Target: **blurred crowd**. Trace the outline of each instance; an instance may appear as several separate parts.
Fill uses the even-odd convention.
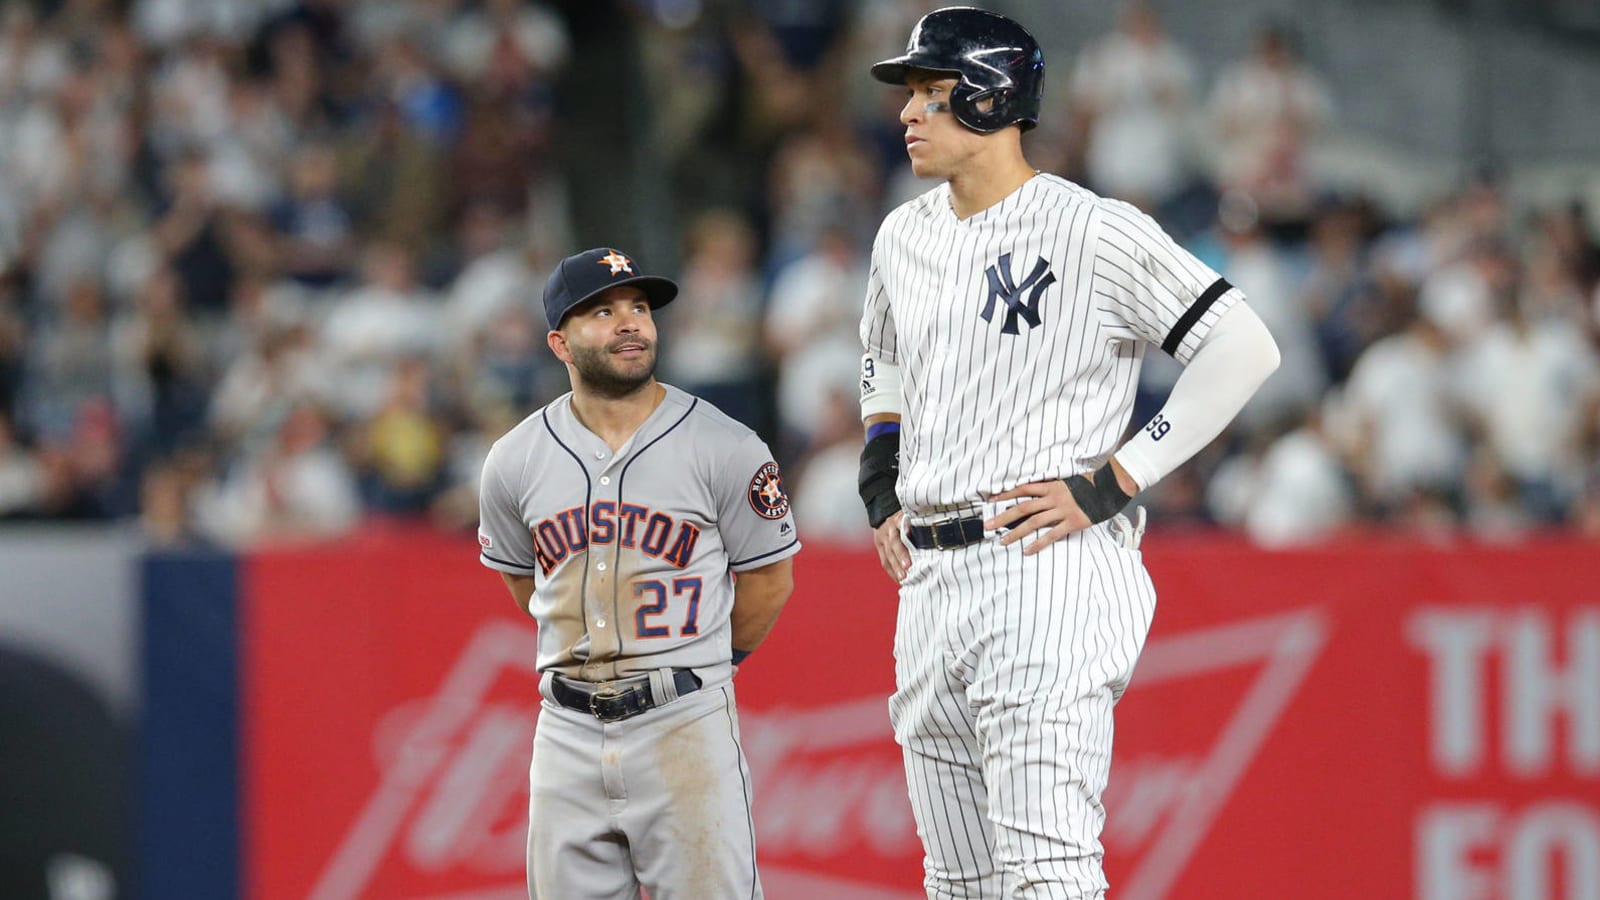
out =
[[[856,494],[858,322],[869,242],[884,211],[929,187],[909,176],[896,114],[903,98],[862,76],[868,63],[900,47],[926,0],[526,2],[495,0],[61,0],[0,10],[0,518],[136,520],[153,544],[171,546],[321,539],[390,519],[467,530],[475,523],[477,471],[492,440],[568,386],[546,346],[538,296],[552,262],[575,250],[646,232],[670,249],[645,263],[680,280],[681,299],[662,311],[661,378],[705,397],[761,432],[780,456],[803,530],[831,541],[869,540]],[[1144,498],[1159,526],[1235,527],[1266,544],[1312,540],[1362,526],[1504,539],[1549,526],[1600,534],[1600,254],[1584,208],[1513,209],[1500,172],[1488,167],[1414,217],[1396,217],[1362,195],[1329,192],[1311,161],[1338,108],[1289,28],[1264,24],[1241,59],[1203,73],[1149,5],[1123,3],[1117,27],[1072,59],[1052,60],[1044,121],[1025,145],[1034,164],[1143,207],[1247,294],[1280,343],[1285,362],[1229,433]],[[1154,414],[1178,369],[1151,353],[1134,422]],[[609,62],[573,50],[602,16],[632,41]],[[602,154],[606,117],[637,120],[631,154]],[[629,88],[616,97],[572,70],[617,69]]]

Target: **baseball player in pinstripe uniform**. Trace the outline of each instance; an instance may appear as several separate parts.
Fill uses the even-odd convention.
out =
[[[543,296],[551,349],[568,367],[573,390],[526,419],[493,445],[481,475],[481,563],[500,572],[518,606],[537,620],[541,705],[532,759],[528,871],[530,896],[539,900],[625,900],[646,889],[653,900],[762,897],[755,861],[749,770],[741,750],[731,674],[768,633],[792,590],[792,558],[800,548],[780,474],[766,445],[747,428],[689,394],[655,381],[656,332],[650,311],[674,299],[676,284],[641,272],[636,259],[603,247],[566,258],[550,277]]]
[[[1086,898],[1103,896],[1101,798],[1110,770],[1113,705],[1127,686],[1152,618],[1155,596],[1138,549],[1144,518],[1121,513],[1131,499],[1213,439],[1277,365],[1277,347],[1238,291],[1176,244],[1139,210],[1031,168],[1021,151],[1020,134],[1037,122],[1043,79],[1043,57],[1032,35],[1010,19],[968,7],[931,12],[917,24],[905,54],[872,66],[873,77],[906,89],[901,117],[913,171],[943,183],[887,215],[874,243],[863,319],[862,406],[869,433],[859,480],[881,560],[900,590],[891,719],[904,756],[913,809],[925,851],[925,886],[930,898]],[[1187,367],[1162,410],[1125,444],[1141,359],[1149,346],[1160,347]]]

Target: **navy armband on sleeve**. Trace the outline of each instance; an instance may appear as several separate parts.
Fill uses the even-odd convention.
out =
[[[1225,278],[1218,277],[1195,301],[1183,314],[1162,343],[1161,349],[1170,356],[1175,357],[1184,339],[1214,303],[1233,287]]]

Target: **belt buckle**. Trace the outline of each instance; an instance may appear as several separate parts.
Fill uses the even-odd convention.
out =
[[[930,527],[934,548],[940,550],[958,548],[961,544],[951,544],[947,545],[942,541],[940,530],[942,526],[953,525],[958,521],[959,516],[951,516],[942,520],[938,520],[930,524]],[[957,537],[958,541],[961,536],[958,528]]]
[[[621,699],[636,688],[623,689],[608,685],[597,689],[590,695],[588,703],[589,711],[594,717],[603,722],[614,722],[626,719],[643,712],[643,709],[626,710],[619,714],[612,712],[602,712],[600,705]]]

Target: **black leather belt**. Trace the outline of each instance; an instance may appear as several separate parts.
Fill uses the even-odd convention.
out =
[[[592,715],[603,722],[615,722],[635,717],[661,704],[652,694],[648,675],[635,676],[619,681],[597,683],[580,681],[556,675],[551,678],[551,692],[554,700],[563,707]],[[701,681],[689,668],[674,671],[674,683],[680,697],[698,690],[702,685]]]
[[[908,529],[908,538],[913,546],[919,549],[954,549],[978,543],[984,540],[983,519],[979,516],[948,519],[927,525],[911,525]]]

